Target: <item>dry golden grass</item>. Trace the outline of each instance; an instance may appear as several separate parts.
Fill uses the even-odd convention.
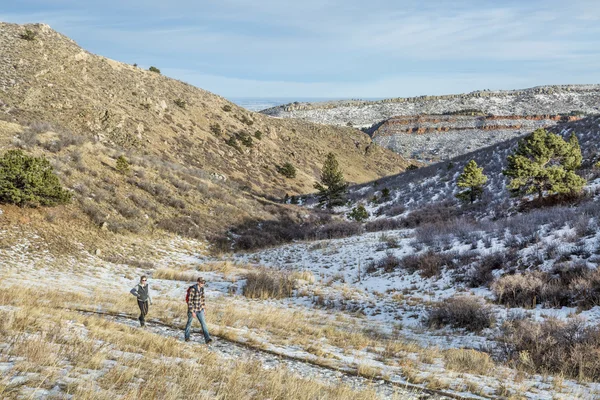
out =
[[[201,274],[190,271],[184,271],[168,268],[163,268],[157,270],[152,273],[152,278],[157,279],[161,279],[182,281],[191,282],[195,282],[200,275]]]
[[[450,349],[443,352],[446,368],[455,371],[483,375],[487,375],[493,372],[495,365],[492,359],[488,354],[471,349]]]
[[[69,386],[69,390],[77,399],[128,398],[180,399],[184,398],[225,399],[287,398],[302,399],[326,398],[331,399],[377,399],[376,394],[370,390],[357,391],[343,385],[331,386],[298,378],[284,369],[268,372],[254,362],[220,360],[214,353],[201,349],[195,350],[178,340],[125,326],[93,316],[84,316],[75,312],[59,310],[40,305],[39,299],[22,296],[18,310],[0,311],[2,324],[0,341],[13,343],[10,349],[11,355],[21,357],[14,368],[21,373],[38,373],[29,381],[28,386],[49,389],[59,378],[58,369],[67,365],[71,366],[69,376],[78,382]],[[0,394],[7,399],[21,397],[19,388],[11,386],[4,379],[0,381]],[[92,383],[82,378],[89,369],[101,372],[101,377]],[[4,294],[0,299],[0,304],[9,305],[17,301]],[[60,305],[58,298],[53,297],[52,306]],[[2,293],[14,293],[18,290],[10,288]],[[106,364],[106,360],[112,360],[115,364]]]

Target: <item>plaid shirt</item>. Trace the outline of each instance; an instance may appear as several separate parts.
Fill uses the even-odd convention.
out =
[[[191,287],[188,305],[188,310],[191,312],[197,312],[205,309],[205,302],[204,287],[200,287],[196,284]]]

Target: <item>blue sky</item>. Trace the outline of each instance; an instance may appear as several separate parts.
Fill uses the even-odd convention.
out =
[[[157,66],[165,74],[227,97],[289,97],[378,98],[466,92],[481,89],[515,89],[545,84],[600,83],[600,0],[582,0],[475,1],[467,0],[307,0],[297,1],[273,0],[102,0],[3,0],[0,4],[0,20],[6,22],[44,22],[71,38],[87,50],[110,58],[144,67]]]

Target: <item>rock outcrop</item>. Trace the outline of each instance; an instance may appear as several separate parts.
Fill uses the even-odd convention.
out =
[[[571,121],[581,116],[600,113],[600,85],[562,85],[558,86],[544,86],[521,90],[503,91],[478,91],[466,94],[438,96],[426,96],[369,101],[354,100],[317,103],[294,103],[263,110],[263,114],[281,118],[292,118],[324,124],[355,127],[369,132],[375,142],[403,155],[419,158],[424,161],[432,161],[449,158],[530,132],[535,128],[552,126],[561,121]]]
[[[427,116],[400,116],[389,119],[374,127],[370,132],[375,142],[400,154],[430,162],[454,157],[458,155],[513,138],[536,129],[553,126],[560,122],[577,121],[581,116],[540,115],[520,116],[499,116],[429,115]]]

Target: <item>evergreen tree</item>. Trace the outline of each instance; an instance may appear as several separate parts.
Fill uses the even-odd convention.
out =
[[[282,166],[276,166],[277,171],[286,177],[291,179],[296,177],[296,168],[291,163],[287,162]]]
[[[520,141],[514,154],[508,157],[508,168],[503,172],[505,176],[512,178],[508,186],[512,193],[517,195],[537,193],[541,199],[545,191],[552,194],[573,194],[581,191],[586,181],[574,172],[580,167],[582,160],[581,150],[576,136],[572,134],[567,142],[561,137],[543,129],[539,129]]]
[[[70,202],[71,193],[62,187],[58,178],[54,173],[48,159],[41,157],[37,158],[26,155],[20,150],[9,150],[0,159],[0,203],[8,203],[23,206],[51,206]]]
[[[455,196],[464,201],[468,201],[472,203],[478,198],[480,197],[483,192],[483,187],[489,178],[483,173],[483,168],[479,168],[477,164],[474,160],[470,160],[468,164],[464,168],[463,172],[459,175],[457,183],[458,187],[466,189]]]
[[[357,222],[362,222],[368,218],[369,217],[369,213],[368,212],[363,204],[359,204],[359,205],[353,208],[349,214],[348,212],[348,218],[349,218],[356,221]]]
[[[343,174],[333,153],[328,153],[321,172],[321,182],[315,183],[314,187],[319,191],[319,205],[325,205],[330,208],[344,204],[348,185],[345,181]]]

